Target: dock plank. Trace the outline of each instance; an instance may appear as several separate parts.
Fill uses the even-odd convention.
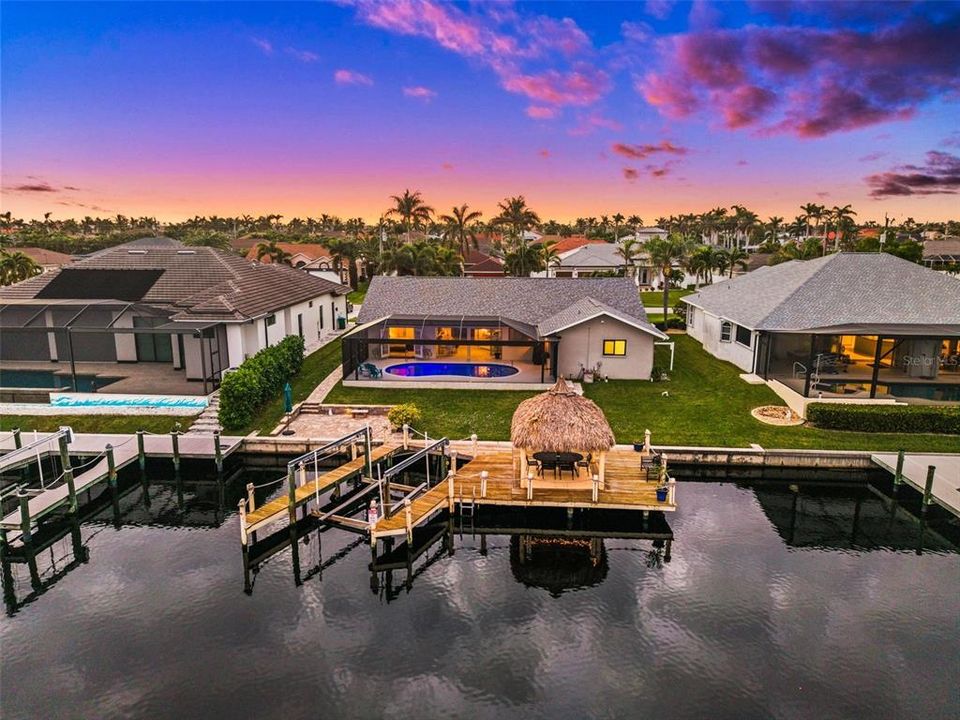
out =
[[[927,468],[931,465],[936,467],[932,490],[933,500],[955,515],[960,516],[960,455],[936,455],[908,453],[904,457],[903,479],[922,494],[925,490]],[[898,453],[875,453],[870,456],[874,463],[894,474],[898,461]]]

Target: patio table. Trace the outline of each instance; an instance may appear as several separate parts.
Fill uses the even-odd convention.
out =
[[[576,463],[583,459],[583,455],[579,453],[571,452],[556,453],[546,452],[533,453],[533,458],[538,461],[543,469],[553,468],[555,477],[560,474],[561,478],[563,469],[569,469],[573,479],[576,473]]]

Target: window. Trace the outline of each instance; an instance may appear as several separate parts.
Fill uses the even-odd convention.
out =
[[[731,342],[732,336],[732,323],[728,321],[722,321],[720,328],[720,341],[728,343]]]
[[[268,327],[272,326],[276,324],[276,315],[274,314],[266,317],[266,326]]]
[[[752,341],[752,332],[747,328],[738,325],[736,328],[736,342],[747,347],[751,347]]]
[[[694,327],[695,313],[695,308],[691,305],[687,305],[687,314],[686,323],[688,327]]]
[[[603,342],[603,356],[626,356],[626,340],[605,340]]]

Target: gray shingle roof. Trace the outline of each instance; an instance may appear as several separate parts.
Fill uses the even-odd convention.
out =
[[[418,318],[428,316],[447,317],[496,318],[537,329],[541,336],[603,311],[647,330],[659,336],[659,332],[648,322],[633,281],[627,278],[449,278],[375,276],[372,280],[358,316],[359,324],[388,316]]]
[[[48,273],[0,290],[0,300],[32,299],[60,273],[94,269],[163,269],[163,273],[141,298],[141,302],[158,306],[166,306],[176,311],[173,319],[182,320],[206,319],[221,320],[241,320],[273,312],[293,304],[306,301],[327,293],[344,294],[350,290],[346,287],[285,266],[259,264],[248,261],[234,254],[207,247],[185,247],[179,244],[151,245],[139,242],[117,246],[97,253],[62,270]]]
[[[595,267],[607,269],[615,269],[624,266],[624,260],[617,252],[619,246],[611,243],[584,245],[571,252],[559,261],[560,267]]]
[[[960,334],[960,280],[948,276],[885,253],[839,253],[808,261],[794,261],[753,271],[741,277],[703,288],[682,300],[716,315],[752,329],[774,331],[800,331],[849,326],[872,327],[942,326],[946,331]]]

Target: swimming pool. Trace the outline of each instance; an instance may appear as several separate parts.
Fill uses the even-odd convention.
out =
[[[47,370],[34,370],[0,369],[0,387],[7,388],[72,389],[71,375]],[[92,392],[115,382],[121,378],[101,376],[89,374],[76,374],[77,387],[74,389],[78,392]]]
[[[429,362],[409,362],[386,367],[385,372],[391,375],[403,377],[432,377],[447,376],[481,378],[498,378],[507,377],[518,373],[519,369],[508,365],[493,363],[479,363],[463,362],[451,363]]]

